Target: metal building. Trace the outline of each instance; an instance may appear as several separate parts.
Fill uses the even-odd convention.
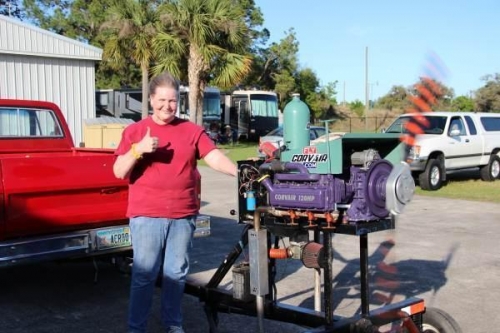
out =
[[[74,144],[79,145],[83,140],[83,120],[96,117],[95,86],[95,63],[102,59],[102,50],[84,43],[65,37],[6,16],[0,15],[0,98],[43,100],[54,102],[60,107],[65,117],[73,136]]]

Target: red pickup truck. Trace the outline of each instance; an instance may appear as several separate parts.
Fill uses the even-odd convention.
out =
[[[76,148],[62,113],[57,105],[48,102],[0,99],[0,267],[29,262],[100,255],[102,254],[123,255],[131,250],[131,238],[127,219],[125,215],[128,191],[127,181],[116,179],[113,174],[112,167],[115,157],[111,149]]]

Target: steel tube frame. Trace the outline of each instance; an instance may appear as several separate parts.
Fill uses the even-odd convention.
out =
[[[264,317],[275,320],[311,327],[314,331],[304,331],[303,333],[311,332],[318,333],[352,333],[352,327],[363,321],[381,326],[401,319],[401,309],[424,301],[418,298],[411,298],[399,303],[388,305],[370,312],[369,305],[368,245],[368,233],[376,231],[391,229],[394,225],[394,221],[382,221],[378,224],[373,222],[366,225],[362,224],[337,228],[333,230],[323,230],[323,244],[325,248],[326,260],[323,276],[324,286],[324,312],[279,303],[269,298],[263,298],[262,302],[258,301],[256,296],[250,303],[234,299],[230,292],[218,289],[219,284],[227,273],[232,267],[248,242],[248,230],[254,226],[247,224],[240,238],[234,247],[206,285],[201,285],[189,279],[186,283],[185,293],[196,296],[206,304],[205,309],[210,327],[210,333],[217,333],[217,312],[227,312],[259,317],[259,328],[263,329],[260,322]],[[339,233],[359,236],[360,254],[361,289],[361,315],[348,318],[334,316],[333,310],[332,269],[333,252],[332,245],[332,233]],[[319,231],[314,238],[319,240]],[[317,330],[322,326],[325,330]]]

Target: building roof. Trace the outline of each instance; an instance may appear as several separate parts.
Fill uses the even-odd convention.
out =
[[[103,116],[101,117],[85,119],[84,120],[85,125],[98,125],[117,124],[124,124],[126,125],[134,123],[133,119],[119,118],[107,116]]]
[[[92,60],[99,61],[102,59],[102,49],[75,40],[49,31],[7,16],[0,15],[0,54],[14,54],[38,56],[43,57]]]

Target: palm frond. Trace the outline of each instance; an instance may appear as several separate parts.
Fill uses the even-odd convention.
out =
[[[219,65],[215,74],[214,83],[219,86],[224,88],[228,88],[233,86],[239,84],[251,70],[252,58],[248,56],[234,53],[227,53],[222,57],[220,58]]]

